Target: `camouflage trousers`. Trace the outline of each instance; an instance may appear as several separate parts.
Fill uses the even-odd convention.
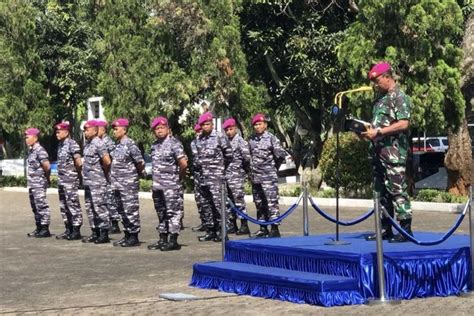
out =
[[[266,221],[273,220],[279,217],[279,206],[278,179],[266,179],[261,181],[261,183],[252,183],[252,189],[253,199],[256,206],[257,212],[257,218],[262,221]]]
[[[200,182],[195,181],[194,188],[194,196],[197,208],[201,221],[201,223],[203,223],[202,212],[203,203],[203,199],[201,189],[199,183]]]
[[[46,199],[46,188],[39,187],[41,188],[29,188],[29,197],[30,203],[35,220],[36,224],[43,225],[50,225],[50,209]]]
[[[155,209],[159,220],[159,224],[156,229],[160,233],[180,234],[181,220],[184,214],[184,200],[182,188],[172,188],[174,189],[153,190],[152,195]]]
[[[220,182],[215,182],[215,184],[209,185],[201,185],[201,191],[203,200],[202,211],[202,221],[204,226],[208,229],[219,229],[221,220],[221,202],[222,186]]]
[[[85,207],[91,229],[95,228],[104,229],[108,229],[110,224],[109,214],[106,203],[106,194],[107,188],[104,186],[84,186],[85,196]]]
[[[230,179],[227,179],[227,194],[228,198],[232,201],[236,208],[240,209],[243,213],[247,213],[246,211],[245,196],[244,188],[245,178],[235,176]],[[237,215],[234,211],[232,211],[230,205],[228,205],[227,212],[227,218],[230,220],[235,220],[237,217]]]
[[[397,220],[402,220],[412,218],[412,211],[407,189],[408,187],[406,179],[406,169],[405,164],[390,164],[384,161],[376,160],[373,165],[374,185],[375,192],[379,192],[381,199],[381,207],[386,209],[389,214],[393,217],[395,212],[397,213]]]
[[[138,185],[132,189],[126,190],[114,190],[114,196],[117,203],[117,210],[121,217],[122,222],[125,230],[131,233],[139,233],[141,228],[140,222],[139,207],[139,202]]]
[[[111,184],[107,184],[106,199],[106,205],[109,213],[109,217],[111,221],[119,221],[121,220],[121,216],[118,211],[117,204],[117,202],[115,198],[115,194]]]
[[[78,186],[75,184],[67,184],[58,186],[60,212],[64,223],[69,223],[75,226],[82,226],[83,220],[79,197],[78,192]]]

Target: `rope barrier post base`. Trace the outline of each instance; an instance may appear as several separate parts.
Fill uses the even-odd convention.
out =
[[[473,198],[472,185],[470,186],[469,197],[469,206],[468,210],[469,214],[469,219],[470,241],[470,246],[471,268],[470,275],[471,285],[471,289],[469,292],[465,292],[460,294],[462,297],[473,298],[474,296],[474,220],[472,212],[472,204]]]
[[[399,300],[393,300],[386,297],[385,292],[385,273],[384,269],[383,248],[383,244],[381,228],[380,207],[380,193],[375,191],[374,193],[375,225],[376,240],[377,258],[377,271],[378,283],[379,297],[377,300],[376,298],[368,300],[367,305],[392,305],[399,304],[402,302]]]
[[[224,262],[225,258],[225,253],[227,237],[227,229],[226,224],[227,226],[226,209],[226,196],[227,198],[226,191],[226,182],[224,178],[223,177],[221,184],[221,236],[222,242],[221,240],[222,250],[222,259]]]
[[[309,234],[309,229],[308,210],[308,201],[309,197],[308,192],[308,186],[306,181],[304,181],[303,184],[303,230],[304,236],[308,236]]]

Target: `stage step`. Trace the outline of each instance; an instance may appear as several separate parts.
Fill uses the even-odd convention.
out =
[[[267,267],[250,264],[234,262],[208,262],[194,264],[192,281],[190,285],[202,288],[213,289],[240,294],[288,301],[296,303],[306,303],[315,305],[328,306],[362,304],[366,301],[360,291],[357,279],[347,277],[290,270],[272,267]]]

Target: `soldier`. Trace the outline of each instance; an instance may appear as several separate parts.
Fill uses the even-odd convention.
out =
[[[249,143],[251,158],[252,182],[252,189],[253,197],[257,210],[257,216],[259,220],[264,221],[273,220],[279,217],[279,206],[278,201],[279,197],[278,190],[278,180],[277,171],[280,165],[289,155],[281,146],[279,140],[272,134],[267,131],[267,120],[264,114],[258,113],[252,118],[252,124],[255,132],[249,139]],[[260,225],[260,230],[253,234],[256,237],[280,237],[278,223],[271,226],[271,230],[269,233],[266,225]]]
[[[77,142],[70,138],[70,126],[69,122],[61,122],[55,126],[55,133],[59,142],[57,152],[58,166],[57,164],[58,174],[58,189],[60,204],[60,210],[66,229],[64,233],[55,237],[58,239],[76,240],[81,239],[80,229],[83,223],[82,215],[78,192],[80,180],[79,176],[82,168],[81,150]]]
[[[106,203],[107,180],[110,170],[111,160],[107,150],[103,142],[98,136],[98,123],[94,120],[89,120],[84,126],[84,134],[86,138],[86,142],[84,150],[83,177],[85,196],[85,206],[92,232],[92,234],[88,237],[81,240],[86,243],[94,243],[98,244],[111,242],[108,236],[108,231],[110,224],[109,214]]]
[[[109,234],[117,234],[121,233],[118,223],[121,219],[117,209],[117,201],[115,200],[114,191],[112,188],[110,181],[108,181],[107,184],[106,201],[111,223],[109,230]],[[115,143],[113,141],[108,135],[106,130],[108,123],[104,120],[96,120],[98,124],[98,135],[102,140],[110,156],[115,147]]]
[[[28,172],[27,181],[29,192],[29,197],[32,210],[35,218],[36,228],[33,232],[27,234],[28,237],[42,238],[51,236],[49,229],[50,219],[50,210],[46,198],[46,191],[50,181],[50,164],[48,154],[38,141],[40,131],[36,128],[28,128],[25,132],[25,142],[29,149],[27,160]]]
[[[129,121],[124,118],[119,118],[112,123],[114,135],[118,142],[111,154],[112,158],[111,171],[111,184],[114,191],[115,200],[118,204],[117,210],[121,216],[124,229],[124,237],[118,241],[114,243],[114,246],[130,247],[140,245],[138,235],[140,231],[139,200],[139,176],[143,175],[145,164],[141,152],[133,140],[128,137],[127,133],[128,131]]]
[[[212,240],[218,242],[222,240],[220,235],[221,207],[222,184],[225,179],[225,171],[232,160],[232,148],[225,136],[215,131],[214,126],[212,121],[213,117],[209,111],[200,116],[198,123],[201,125],[202,131],[197,139],[196,144],[197,157],[196,161],[200,172],[201,177],[199,181],[203,199],[202,216],[206,230],[206,235],[198,237],[198,241],[208,241]]]
[[[250,154],[248,144],[241,136],[238,132],[235,119],[230,118],[223,122],[223,128],[228,139],[232,147],[233,153],[233,159],[226,171],[227,191],[229,197],[235,206],[246,213],[244,186],[246,176],[250,171]],[[235,233],[238,235],[250,234],[247,219],[241,218],[241,225],[240,229],[237,229],[236,214],[229,210],[229,226],[228,233]]]
[[[411,205],[407,191],[407,183],[405,174],[408,150],[408,136],[410,113],[410,99],[399,87],[393,77],[390,63],[381,62],[373,66],[367,77],[374,83],[374,87],[378,95],[374,102],[372,111],[373,115],[372,124],[373,128],[369,128],[367,132],[362,133],[362,136],[371,141],[371,150],[375,190],[381,194],[381,205],[392,217],[396,213],[401,226],[409,235],[413,235],[411,230],[412,214]],[[383,216],[382,221],[383,232],[382,237],[390,242],[404,242],[409,240],[400,234],[394,236],[389,220]],[[375,240],[375,235],[366,236],[366,240]]]
[[[192,141],[190,145],[193,159],[192,167],[194,183],[194,192],[195,200],[200,218],[201,224],[197,226],[192,228],[193,231],[206,231],[203,223],[202,212],[202,207],[203,203],[202,198],[202,194],[200,188],[199,180],[201,176],[196,159],[197,157],[197,151],[196,144],[197,138],[201,132],[201,127],[197,122],[194,128],[195,133],[197,137]]]
[[[154,204],[159,220],[159,225],[157,228],[160,238],[157,242],[148,246],[148,249],[153,250],[159,249],[162,251],[179,250],[181,247],[177,241],[180,232],[181,224],[181,220],[184,211],[183,198],[183,190],[182,181],[185,175],[187,166],[187,158],[182,143],[170,134],[170,129],[168,125],[168,120],[161,116],[154,119],[151,124],[156,140],[152,145],[151,149],[153,186],[152,193]]]

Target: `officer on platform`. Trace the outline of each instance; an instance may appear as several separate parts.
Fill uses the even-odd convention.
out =
[[[187,166],[187,158],[182,143],[170,134],[170,130],[167,118],[161,116],[154,119],[151,124],[156,140],[151,147],[152,169],[152,176],[153,182],[152,195],[154,204],[159,220],[159,225],[157,228],[160,238],[157,242],[148,246],[148,249],[153,250],[159,249],[163,251],[179,250],[181,247],[177,242],[181,227],[181,221],[184,211],[184,202],[182,181],[185,175]]]
[[[221,241],[220,230],[221,218],[220,214],[221,210],[221,204],[222,184],[225,179],[225,171],[232,160],[232,148],[226,137],[222,134],[215,131],[212,119],[213,119],[212,113],[206,112],[200,116],[198,123],[201,125],[202,131],[197,139],[196,144],[197,157],[196,162],[200,171],[200,184],[203,200],[203,206],[202,211],[204,224],[206,228],[206,235],[198,237],[198,241],[208,241],[212,240],[217,242]]]
[[[274,220],[279,217],[279,205],[278,180],[277,171],[280,165],[289,155],[281,146],[279,140],[272,134],[267,131],[267,120],[264,114],[258,113],[252,118],[252,124],[254,129],[254,133],[249,139],[249,145],[251,157],[252,187],[253,198],[257,209],[257,216],[259,220],[264,221]],[[256,237],[280,237],[278,224],[272,224],[270,233],[265,225],[260,225],[260,230],[253,234]]]
[[[66,228],[64,233],[56,236],[57,239],[77,240],[81,238],[80,229],[83,223],[83,219],[78,192],[82,167],[81,150],[77,142],[70,137],[70,123],[66,121],[55,125],[55,134],[59,142],[57,151],[58,189],[60,204],[60,211]]]
[[[48,154],[38,141],[40,131],[36,128],[28,128],[25,132],[25,142],[28,147],[27,167],[28,165],[27,183],[29,191],[29,197],[32,210],[35,218],[36,228],[33,232],[27,234],[28,237],[42,238],[51,236],[49,229],[50,221],[50,209],[46,199],[46,191],[50,181],[50,164]]]
[[[109,175],[111,160],[107,150],[103,142],[98,136],[98,122],[94,120],[89,120],[84,126],[84,133],[86,140],[84,151],[83,176],[83,180],[85,195],[85,206],[92,234],[88,237],[81,240],[86,243],[94,243],[98,244],[111,242],[108,236],[108,231],[110,224],[109,214],[106,203],[107,180]]]
[[[115,201],[114,191],[112,188],[110,181],[108,181],[107,185],[106,200],[107,206],[109,213],[110,219],[110,223],[109,234],[118,234],[121,232],[118,223],[121,219],[121,217],[117,209],[117,201]],[[114,141],[108,136],[107,131],[107,127],[108,123],[104,120],[96,120],[98,127],[98,135],[102,140],[110,156],[115,147]]]
[[[231,118],[225,120],[222,126],[229,141],[232,147],[233,153],[233,159],[226,170],[227,194],[230,199],[236,207],[240,209],[246,214],[246,211],[244,187],[246,175],[250,173],[250,155],[248,143],[244,140],[238,132],[237,125],[235,119]],[[250,234],[247,219],[241,218],[241,228],[237,230],[236,214],[229,210],[228,214],[229,226],[228,233],[235,233],[238,235],[246,235]]]

